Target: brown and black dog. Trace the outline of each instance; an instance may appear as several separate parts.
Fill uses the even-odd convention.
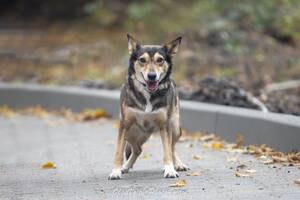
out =
[[[143,45],[131,36],[127,34],[128,40],[128,46],[130,57],[127,79],[121,90],[120,105],[120,124],[113,169],[108,179],[120,179],[122,173],[127,173],[133,166],[136,160],[142,151],[142,146],[153,133],[159,132],[161,137],[164,154],[164,178],[174,178],[179,176],[177,171],[185,171],[189,168],[181,162],[175,150],[175,145],[181,135],[179,108],[179,98],[174,81],[170,77],[172,69],[172,58],[177,52],[181,42],[181,36],[168,43],[163,45]],[[124,151],[125,152],[126,162],[123,164]]]

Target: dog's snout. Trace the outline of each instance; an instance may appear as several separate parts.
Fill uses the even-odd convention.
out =
[[[156,76],[157,77],[156,73],[151,72],[153,73],[148,73],[148,80],[152,81],[156,80]]]

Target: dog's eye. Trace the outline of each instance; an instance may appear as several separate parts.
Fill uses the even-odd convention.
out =
[[[162,64],[164,61],[165,60],[161,57],[159,57],[156,61],[157,63]]]
[[[138,60],[141,64],[145,64],[146,63],[146,59],[144,58],[139,58],[139,60]]]

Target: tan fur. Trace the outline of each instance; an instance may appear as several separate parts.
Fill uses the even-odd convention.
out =
[[[164,57],[157,52],[153,57],[153,59],[151,59],[148,53],[146,53],[142,54],[139,58],[144,58],[146,61],[147,62],[143,64],[138,61],[135,62],[134,67],[135,71],[137,72],[136,75],[137,78],[140,82],[145,83],[145,81],[147,78],[147,74],[150,72],[155,72],[158,76],[160,81],[163,78],[165,73],[167,73],[169,65],[165,62],[159,63],[157,62],[158,58],[162,58]]]

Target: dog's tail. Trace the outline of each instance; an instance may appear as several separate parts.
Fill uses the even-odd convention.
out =
[[[131,148],[129,143],[127,142],[126,141],[125,150],[125,159],[128,160],[132,152],[131,153]]]

